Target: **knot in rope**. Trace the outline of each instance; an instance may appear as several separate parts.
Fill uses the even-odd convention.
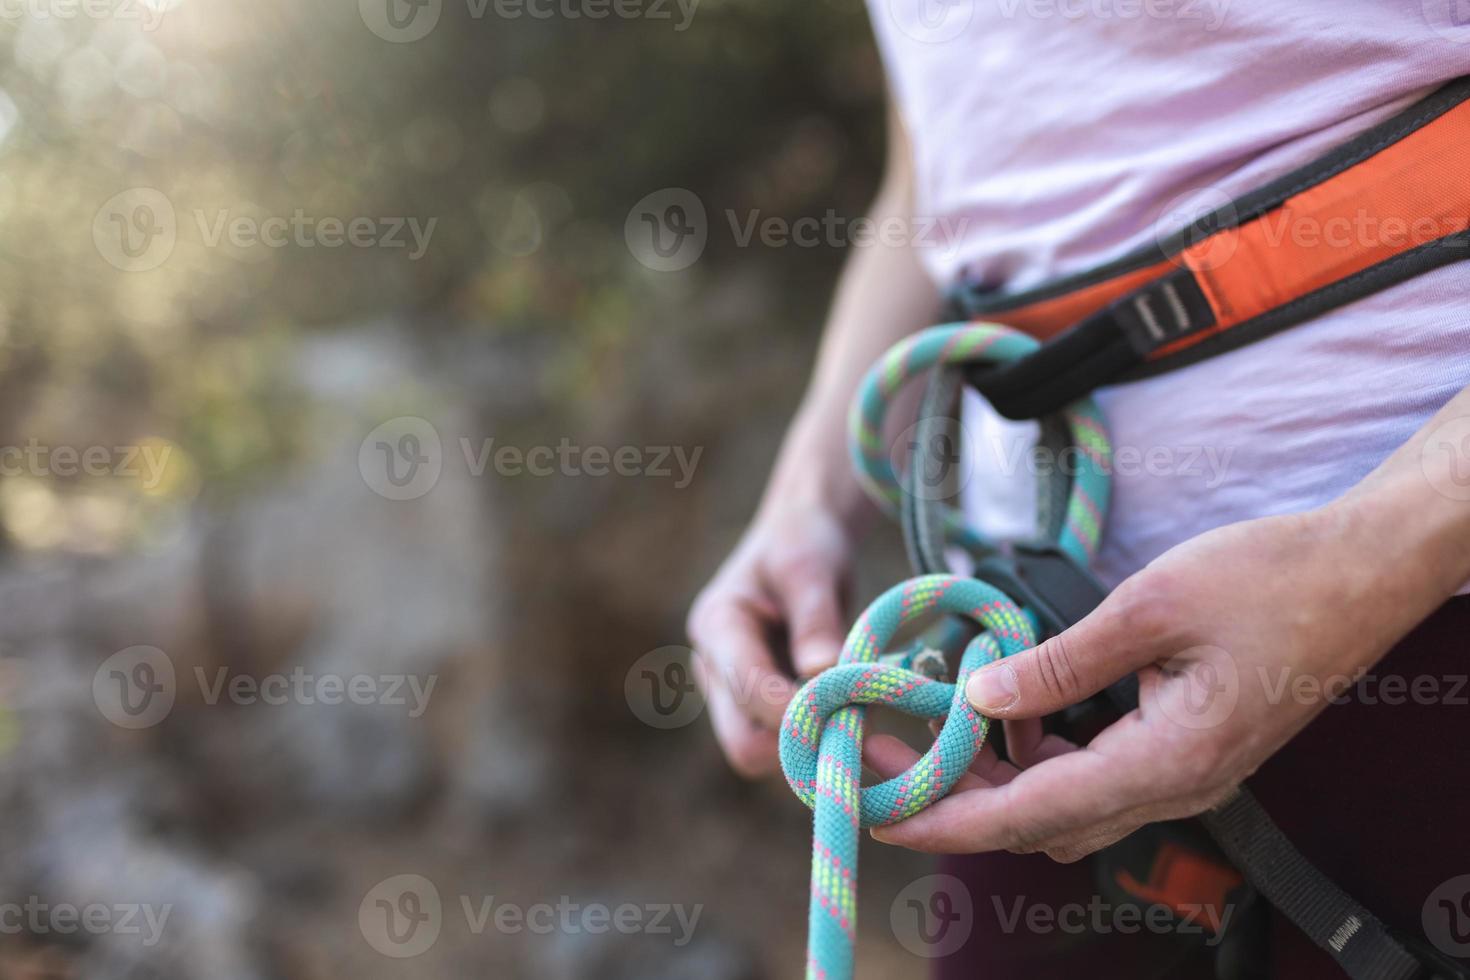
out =
[[[848,636],[838,664],[804,685],[787,708],[779,738],[782,768],[794,793],[815,812],[807,977],[840,980],[853,976],[859,829],[905,820],[943,798],[975,759],[989,730],[989,720],[972,709],[963,693],[974,670],[1037,644],[1035,619],[998,588],[983,581],[951,575],[925,575],[889,589],[860,616]],[[936,367],[951,370],[964,363],[1007,361],[1035,351],[1038,342],[1011,329],[991,324],[957,324],[926,329],[892,348],[865,377],[850,415],[850,450],[860,481],[871,498],[891,516],[898,514],[905,490],[882,437],[884,420],[894,397],[907,381]],[[1088,398],[1042,420],[1042,446],[1065,444],[1074,451],[1071,466],[1051,465],[1039,482],[1038,522],[1042,537],[1085,568],[1098,545],[1110,487],[1107,466],[1110,450],[1101,414]],[[861,754],[866,705],[882,703],[923,719],[946,719],[932,747],[903,774],[867,788],[861,786]],[[964,647],[953,684],[914,670],[913,654],[889,662],[884,653],[904,626],[946,613],[981,629]],[[952,508],[944,509],[944,539],[980,558],[1002,550]]]

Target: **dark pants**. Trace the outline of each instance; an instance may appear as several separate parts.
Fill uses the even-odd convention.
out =
[[[1432,892],[1449,879],[1470,873],[1470,777],[1465,746],[1470,724],[1470,595],[1453,599],[1406,637],[1342,703],[1330,706],[1247,783],[1302,854],[1388,924],[1421,938],[1421,915]],[[937,963],[941,980],[1035,980],[1039,978],[1213,978],[1212,960],[1190,944],[1143,930],[1058,928],[1048,916],[1037,929],[1016,918],[1017,909],[1087,905],[1097,893],[1091,861],[1060,866],[1044,856],[999,854],[947,857],[941,869],[964,880],[973,898],[975,926],[963,949]],[[1295,980],[1344,976],[1331,959],[1273,910],[1270,931],[1270,977]]]

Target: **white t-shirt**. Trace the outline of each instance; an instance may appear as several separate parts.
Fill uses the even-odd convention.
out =
[[[1224,202],[1304,164],[1470,70],[1470,0],[869,0],[873,24],[915,153],[917,214],[931,230],[920,255],[939,286],[961,277],[1006,291],[1024,289],[1116,259]],[[1112,586],[1167,549],[1212,527],[1260,516],[1305,510],[1336,498],[1363,477],[1470,381],[1470,265],[1448,266],[1232,352],[1162,376],[1098,391],[1118,455],[1112,507],[1095,571]],[[1015,474],[1019,440],[1033,438],[1034,426],[1000,421],[972,393],[965,418],[974,470],[961,495],[972,518],[997,535],[1026,536],[1032,525],[1031,486]]]

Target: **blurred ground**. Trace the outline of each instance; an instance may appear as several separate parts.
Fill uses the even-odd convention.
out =
[[[624,693],[629,672],[647,652],[681,642],[685,605],[737,535],[806,374],[841,247],[741,245],[727,216],[858,216],[874,184],[881,132],[878,67],[859,4],[708,1],[669,17],[529,16],[502,5],[399,7],[341,4],[29,0],[0,14],[0,942],[0,979],[492,976],[752,978],[791,975],[801,967],[807,880],[808,819],[782,786],[745,786],[726,772],[702,719],[668,732],[644,724]],[[640,200],[669,188],[688,188],[709,212],[707,248],[689,269],[663,273],[638,260],[624,231]],[[528,910],[542,903],[701,909],[686,944],[662,933],[497,927],[474,916],[489,901]],[[511,471],[486,452],[561,446],[683,450],[690,478]],[[924,968],[894,942],[888,906],[923,862],[876,847],[865,852],[862,964],[872,978]],[[432,942],[379,934],[420,910],[381,888],[402,874],[430,882],[441,905]],[[320,687],[270,703],[261,682],[294,676],[378,684],[367,698],[328,704]],[[901,568],[891,541],[869,559],[867,595]],[[438,473],[428,488],[392,474],[421,455]],[[97,912],[97,929],[56,918],[61,907]],[[401,32],[426,10],[439,20],[412,42]],[[154,937],[141,910],[167,914]],[[339,243],[358,220],[364,244]]]

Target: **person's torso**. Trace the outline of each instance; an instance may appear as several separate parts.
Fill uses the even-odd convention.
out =
[[[939,289],[960,277],[1005,291],[1023,290],[1112,260],[1323,154],[1455,77],[1470,73],[1470,17],[1456,17],[1461,0],[984,0],[871,0],[872,16],[896,99],[915,151],[917,217],[937,231],[919,251]],[[1381,461],[1470,380],[1470,270],[1450,265],[1245,348],[1160,377],[1099,391],[1119,455],[1114,500],[1096,570],[1111,585],[1179,541],[1232,521],[1311,508],[1338,496]],[[1001,423],[972,396],[965,417],[976,468],[962,495],[971,514],[994,533],[1025,533],[1030,495],[1014,464],[1029,427]]]

